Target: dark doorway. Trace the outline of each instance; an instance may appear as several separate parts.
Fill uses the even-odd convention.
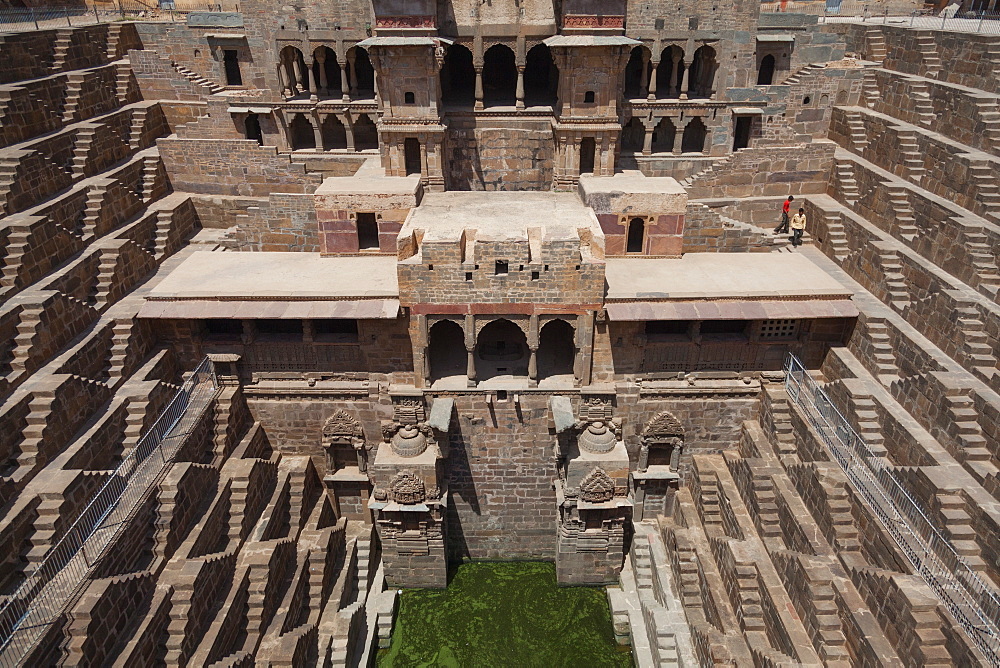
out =
[[[436,322],[431,328],[429,334],[429,375],[432,382],[441,378],[452,376],[465,376],[467,372],[467,355],[465,345],[465,336],[462,328],[455,322],[448,320]]]
[[[516,96],[517,72],[514,53],[509,47],[497,44],[491,47],[485,53],[482,73],[484,104],[511,106],[515,104]]]
[[[379,147],[377,130],[375,125],[367,114],[363,114],[356,121],[353,128],[355,143],[355,147],[357,151],[378,149]]]
[[[693,98],[710,98],[713,92],[714,78],[717,67],[715,50],[706,44],[698,48],[695,52],[689,76],[689,96]]]
[[[673,152],[676,135],[676,128],[670,118],[664,117],[657,124],[654,129],[652,140],[652,152],[656,153]]]
[[[556,106],[558,79],[558,70],[552,58],[549,48],[544,44],[538,44],[528,51],[526,58],[526,64],[524,74],[524,101],[526,106]]]
[[[770,85],[773,83],[773,79],[775,67],[775,57],[771,53],[762,58],[758,74],[757,85]]]
[[[582,138],[580,146],[580,174],[592,174],[594,171],[595,163],[596,143],[594,138],[590,137]]]
[[[337,116],[331,114],[326,116],[322,123],[321,128],[322,136],[325,150],[347,149],[347,140],[345,127]]]
[[[691,120],[685,128],[682,140],[682,153],[697,152],[703,152],[704,150],[707,133],[707,129],[701,119],[696,117]]]
[[[472,52],[467,48],[457,43],[448,48],[441,70],[442,101],[447,104],[460,105],[472,105],[475,100],[475,73]]]
[[[261,145],[263,145],[263,140],[262,131],[258,115],[254,113],[249,113],[246,118],[244,124],[246,140],[255,140]]]
[[[289,127],[291,136],[291,144],[292,150],[312,149],[316,148],[315,134],[312,125],[304,114],[296,114]]]
[[[369,212],[365,213],[359,212],[357,215],[357,231],[358,235],[359,249],[379,249],[379,242],[378,227],[375,213]]]
[[[752,123],[752,116],[737,116],[735,125],[733,150],[735,151],[749,146]]]
[[[238,55],[237,50],[228,49],[224,49],[224,65],[227,85],[232,86],[243,86]]]
[[[539,380],[553,375],[574,375],[575,347],[574,343],[575,333],[573,327],[561,319],[555,319],[545,324],[539,334],[539,346],[537,354],[538,376]]]
[[[418,139],[414,138],[406,138],[404,141],[404,164],[407,175],[416,174],[421,174],[421,165],[420,144]]]
[[[627,99],[631,99],[644,97],[645,77],[643,57],[644,51],[643,47],[637,46],[632,49],[629,60],[626,65],[625,74],[625,94]]]
[[[645,222],[643,218],[636,217],[631,219],[628,226],[626,250],[627,253],[642,253],[644,249],[645,232],[644,228]]]
[[[623,152],[642,152],[645,136],[645,129],[640,119],[636,117],[632,117],[622,130],[621,139],[621,147]]]
[[[374,70],[367,51],[359,47],[354,47],[352,51],[354,55],[354,97],[357,99],[374,99],[375,95],[375,77]]]
[[[477,339],[477,375],[482,381],[494,376],[503,375],[527,376],[528,352],[526,337],[522,330],[509,320],[501,319],[490,323],[483,328]]]

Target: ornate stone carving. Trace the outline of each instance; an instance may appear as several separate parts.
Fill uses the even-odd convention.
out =
[[[424,433],[416,425],[403,425],[392,438],[390,442],[392,450],[398,455],[405,457],[413,457],[421,454],[428,448],[428,440]]]
[[[402,504],[411,504],[422,503],[426,498],[426,490],[423,481],[411,471],[401,471],[389,482],[389,492],[393,500]]]
[[[609,501],[615,496],[615,484],[611,477],[599,467],[595,467],[588,475],[583,478],[580,485],[580,499],[587,502],[594,503],[601,503]]]
[[[657,415],[648,422],[641,435],[644,440],[651,440],[655,441],[676,438],[684,439],[684,431],[683,427],[677,418],[667,411],[663,411]]]
[[[344,410],[338,410],[325,421],[323,428],[323,436],[326,441],[330,441],[339,439],[352,442],[359,441],[363,442],[364,436],[363,430],[359,422]],[[360,442],[356,445],[360,448]]]
[[[578,444],[581,450],[596,454],[607,453],[614,449],[618,439],[614,431],[601,421],[592,422],[578,437]]]
[[[423,400],[415,398],[400,398],[393,402],[394,411],[393,420],[399,424],[412,425],[425,421],[425,409]]]

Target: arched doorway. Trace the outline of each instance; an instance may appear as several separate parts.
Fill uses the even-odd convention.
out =
[[[473,62],[473,55],[469,49],[459,44],[453,44],[448,49],[440,73],[443,103],[455,105],[472,105],[475,100],[475,72]]]
[[[648,50],[641,46],[637,46],[632,49],[629,60],[626,65],[625,72],[625,86],[624,90],[627,99],[641,98],[646,96],[648,82],[645,71],[645,61],[648,60],[648,56],[644,57],[644,54],[648,54]]]
[[[539,334],[539,345],[537,355],[538,380],[554,376],[573,376],[574,372],[575,350],[575,332],[572,326],[563,319],[554,319],[544,325]]]
[[[367,114],[363,114],[354,122],[353,129],[356,151],[371,150],[377,150],[379,147],[377,128]]]
[[[716,52],[711,46],[703,45],[696,50],[692,64],[692,70],[689,76],[689,97],[702,98],[710,98],[713,92],[714,77],[716,69]]]
[[[558,86],[558,70],[553,60],[548,46],[544,44],[538,44],[530,49],[527,54],[524,75],[524,101],[526,106],[555,106]]]
[[[464,385],[467,369],[467,357],[464,340],[464,333],[461,326],[451,320],[442,320],[432,326],[429,333],[429,347],[428,352],[429,374],[431,382],[453,376],[461,376]]]
[[[341,95],[341,82],[340,69],[336,54],[333,50],[325,46],[321,46],[314,51],[313,58],[313,73],[314,79],[319,89],[319,93],[323,95],[331,94]]]
[[[768,54],[761,59],[758,74],[757,85],[771,85],[773,82],[775,67],[776,63],[774,55]]]
[[[358,47],[352,47],[348,52],[347,57],[350,64],[353,60],[353,66],[348,69],[353,76],[350,82],[352,88],[351,93],[352,99],[375,99],[375,73],[369,55],[365,49]]]
[[[642,151],[645,137],[645,128],[640,119],[636,117],[632,117],[627,124],[623,127],[621,135],[621,148],[623,152],[629,152],[638,153]]]
[[[699,152],[704,151],[707,129],[701,119],[697,117],[691,120],[684,129],[682,140],[682,153]]]
[[[346,128],[337,116],[330,114],[324,118],[321,127],[321,131],[325,150],[332,150],[347,149]]]
[[[292,150],[316,149],[315,133],[312,125],[304,114],[296,114],[289,125],[290,141]]]
[[[676,135],[676,127],[670,118],[664,116],[657,124],[654,129],[652,140],[652,152],[656,153],[673,152]]]
[[[627,233],[626,253],[644,253],[645,231],[645,220],[640,217],[635,217],[629,221]]]
[[[660,61],[656,70],[656,97],[661,99],[666,98],[678,98],[683,77],[684,65],[684,51],[676,45],[671,45],[662,51]]]
[[[527,376],[529,354],[525,333],[516,325],[507,319],[499,319],[488,324],[481,330],[477,338],[476,354],[477,378],[484,380],[497,376]]]
[[[482,75],[484,104],[488,106],[492,105],[513,106],[516,101],[517,72],[514,52],[505,45],[498,44],[489,48],[484,55],[483,71]]]

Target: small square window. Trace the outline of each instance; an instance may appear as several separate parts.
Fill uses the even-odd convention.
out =
[[[497,260],[495,267],[495,275],[507,275],[509,271],[509,266],[508,261],[504,260]]]
[[[595,91],[586,91],[584,98],[584,103],[595,103]]]
[[[412,92],[404,92],[404,104],[415,104],[415,94]]]
[[[531,274],[531,280],[539,280],[540,276],[540,272],[536,271],[532,271]]]
[[[472,281],[473,279],[473,273],[471,272],[466,272],[465,275],[465,280],[468,281]]]
[[[428,264],[428,269],[429,271],[433,271],[434,269],[434,265],[432,264]]]

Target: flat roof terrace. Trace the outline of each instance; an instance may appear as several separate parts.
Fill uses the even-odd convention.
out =
[[[145,318],[359,318],[395,318],[399,310],[396,259],[390,256],[352,257],[323,257],[316,253],[288,252],[235,253],[200,251],[193,253],[149,292],[138,316]]]

